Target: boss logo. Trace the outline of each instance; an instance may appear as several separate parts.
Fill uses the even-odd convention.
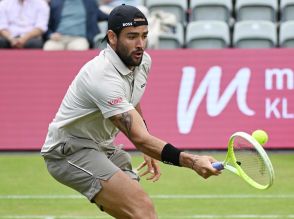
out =
[[[132,26],[133,25],[132,22],[127,22],[129,23],[123,23],[122,25],[123,27]]]

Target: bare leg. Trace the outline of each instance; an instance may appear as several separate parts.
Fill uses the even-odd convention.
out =
[[[103,206],[104,211],[108,213],[112,216],[118,219],[136,219],[140,218],[149,219],[157,219],[156,213],[153,204],[151,200],[141,187],[137,181],[130,179],[123,171],[117,171],[109,180],[105,181],[101,181],[102,185],[102,190],[98,193],[94,199],[95,203],[99,205]]]

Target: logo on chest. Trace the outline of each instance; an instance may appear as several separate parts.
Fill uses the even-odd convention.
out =
[[[121,97],[108,101],[109,106],[110,105],[116,105],[122,102],[123,98]]]

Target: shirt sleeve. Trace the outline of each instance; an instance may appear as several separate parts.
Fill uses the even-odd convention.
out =
[[[112,116],[120,114],[128,111],[134,109],[134,107],[127,99],[125,93],[124,86],[117,80],[108,80],[110,81],[105,80],[97,86],[91,86],[89,93],[93,102],[96,104],[101,111],[104,117],[104,118],[108,118]]]
[[[36,28],[39,28],[45,32],[48,30],[49,13],[50,9],[49,10],[49,5],[44,1],[40,1],[40,5],[39,7],[38,14],[35,25]]]

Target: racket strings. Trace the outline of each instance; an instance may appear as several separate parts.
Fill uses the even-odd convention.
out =
[[[259,153],[251,143],[246,140],[242,138],[237,137],[234,141],[234,153],[238,164],[247,175],[252,179],[258,183],[262,185],[267,185],[269,181],[269,176],[270,174],[267,168],[263,159]]]

